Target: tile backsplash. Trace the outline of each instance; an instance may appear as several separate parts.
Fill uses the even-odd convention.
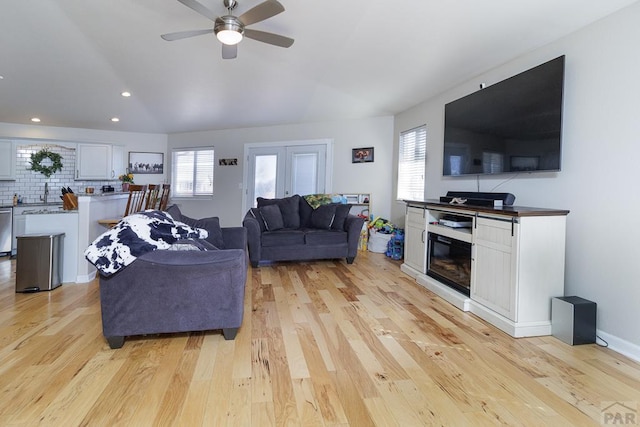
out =
[[[70,187],[75,193],[82,193],[88,185],[98,190],[104,185],[112,185],[117,189],[120,184],[118,180],[106,181],[75,181],[75,170],[76,150],[65,146],[48,144],[33,144],[31,145],[18,145],[17,150],[15,181],[0,181],[0,206],[8,206],[12,205],[14,193],[21,196],[23,203],[39,203],[44,195],[45,183],[48,183],[49,190],[48,203],[62,202],[59,197],[62,187]],[[53,174],[48,178],[39,172],[30,170],[30,164],[31,154],[35,153],[46,147],[51,151],[62,155],[62,170]]]

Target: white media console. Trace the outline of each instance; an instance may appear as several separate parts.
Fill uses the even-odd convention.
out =
[[[401,269],[419,283],[460,309],[471,312],[514,337],[551,335],[551,298],[564,295],[565,239],[567,210],[562,210],[509,206],[499,208],[448,204],[436,201],[406,201],[405,244],[405,258]],[[469,264],[455,261],[436,266],[438,252],[445,252],[435,245],[448,243],[459,242],[462,249],[455,249],[456,257],[468,247]],[[441,265],[446,269],[459,269],[465,283],[458,287],[445,284],[449,280],[436,274]],[[463,221],[471,221],[471,228],[461,228],[444,225],[451,216]]]

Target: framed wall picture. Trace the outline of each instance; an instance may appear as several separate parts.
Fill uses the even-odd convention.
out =
[[[356,148],[352,149],[352,163],[359,163],[374,162],[374,147],[368,147],[366,148]]]
[[[164,153],[148,152],[129,152],[128,169],[128,173],[139,174],[163,174],[164,168],[163,162],[164,158]]]

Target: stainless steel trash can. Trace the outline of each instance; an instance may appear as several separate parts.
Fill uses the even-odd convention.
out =
[[[62,261],[64,233],[53,233],[49,234],[32,234],[17,236],[17,249],[16,292],[34,292],[44,290],[51,290],[59,286],[62,282],[62,269],[63,265]]]

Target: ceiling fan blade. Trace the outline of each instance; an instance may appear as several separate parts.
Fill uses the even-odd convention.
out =
[[[284,6],[276,0],[266,0],[239,16],[238,19],[246,26],[268,19],[284,11]]]
[[[294,39],[272,33],[256,30],[248,29],[244,29],[244,36],[251,39],[277,46],[287,48],[291,46],[294,42]]]
[[[195,11],[213,21],[217,18],[217,15],[212,11],[207,8],[195,0],[178,0],[179,2]]]
[[[235,59],[237,56],[237,45],[230,45],[222,44],[222,58],[225,59]]]
[[[215,31],[212,29],[208,29],[204,30],[193,30],[177,32],[165,34],[161,35],[161,38],[167,41],[173,41],[182,39],[201,35],[206,34],[212,33]]]

